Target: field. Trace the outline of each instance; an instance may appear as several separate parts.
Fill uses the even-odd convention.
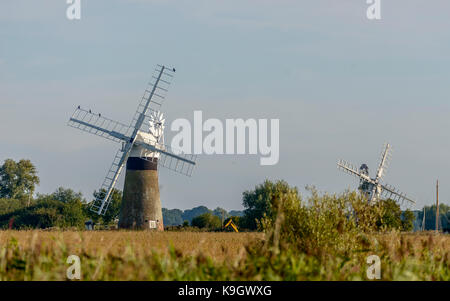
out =
[[[382,279],[391,280],[450,280],[449,264],[450,260],[450,237],[446,235],[436,235],[432,233],[414,234],[403,234],[399,233],[377,234],[367,238],[367,248],[349,257],[335,256],[328,254],[320,260],[315,256],[284,251],[278,253],[266,250],[267,242],[263,233],[258,233],[157,232],[137,231],[8,231],[0,231],[0,280],[67,280],[66,271],[71,264],[66,262],[69,255],[78,255],[81,262],[81,280],[366,280],[366,257],[370,254],[377,254],[381,257]]]

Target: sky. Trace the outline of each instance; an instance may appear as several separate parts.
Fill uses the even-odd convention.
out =
[[[124,123],[129,123],[157,63],[176,67],[176,75],[162,109],[166,117],[166,142],[174,135],[169,126],[177,118],[193,119],[194,110],[202,110],[204,118],[280,119],[280,157],[277,165],[261,166],[257,155],[200,155],[192,177],[186,177],[160,168],[161,199],[163,207],[185,209],[200,205],[242,210],[242,193],[265,181],[283,179],[305,193],[305,185],[314,185],[320,192],[338,193],[357,188],[358,180],[336,169],[338,159],[344,159],[356,165],[367,162],[373,177],[383,145],[387,141],[393,146],[393,155],[384,180],[417,201],[410,209],[419,209],[434,202],[436,178],[440,180],[440,201],[448,204],[450,194],[450,161],[447,157],[450,150],[450,101],[450,18],[450,2],[445,0],[426,1],[412,0],[381,1],[381,20],[367,20],[366,13],[368,6],[364,0],[320,0],[308,1],[268,0],[187,1],[139,0],[81,0],[81,20],[70,20],[66,18],[67,1],[53,0],[2,0],[0,7],[0,163],[7,159],[30,159],[37,167],[41,181],[36,192],[51,193],[61,186],[80,191],[90,200],[94,190],[99,188],[119,146],[113,142],[66,126],[69,117],[78,105]]]

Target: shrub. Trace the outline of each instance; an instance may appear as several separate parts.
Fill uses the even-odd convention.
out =
[[[256,186],[254,190],[250,191],[245,191],[243,194],[243,205],[246,209],[244,211],[244,215],[241,220],[241,226],[250,230],[254,230],[258,229],[258,221],[265,217],[272,219],[274,219],[276,214],[276,210],[278,206],[277,202],[286,196],[289,196],[299,202],[300,198],[296,187],[290,187],[287,182],[283,181],[272,182],[267,180],[262,184]]]
[[[280,195],[276,201],[277,209],[270,210],[275,213],[275,217],[265,216],[260,222],[260,226],[268,235],[268,243],[272,245],[275,252],[292,248],[298,252],[321,257],[325,254],[338,254],[345,256],[354,251],[363,247],[360,243],[361,234],[376,230],[377,222],[383,213],[382,207],[378,205],[372,206],[368,205],[366,199],[354,192],[349,192],[339,195],[320,195],[312,187],[311,194],[306,203],[302,203],[296,194],[291,193]]]
[[[192,219],[192,226],[200,228],[212,229],[216,229],[221,228],[222,223],[219,217],[214,215],[213,214],[208,212],[200,215]]]

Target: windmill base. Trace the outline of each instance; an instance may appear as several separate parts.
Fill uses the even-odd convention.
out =
[[[121,229],[144,229],[163,231],[164,229],[158,179],[157,162],[151,162],[135,157],[130,157],[127,162],[124,188],[118,227]]]

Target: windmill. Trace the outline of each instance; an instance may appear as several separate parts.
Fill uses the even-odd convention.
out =
[[[340,160],[337,167],[348,173],[354,175],[360,179],[359,190],[365,195],[366,195],[369,203],[373,204],[380,200],[382,196],[386,198],[392,199],[398,202],[409,201],[407,202],[416,203],[407,197],[407,196],[388,184],[382,184],[381,181],[385,173],[391,154],[390,155],[391,148],[389,144],[385,144],[381,157],[380,163],[375,178],[370,178],[369,173],[369,169],[366,164],[362,164],[358,171],[353,165],[352,165],[345,161]]]
[[[100,215],[105,214],[111,201],[111,194],[126,163],[126,169],[123,196],[119,218],[119,228],[155,229],[164,230],[158,180],[158,166],[164,167],[179,173],[190,176],[196,163],[196,156],[191,154],[185,154],[164,144],[164,124],[165,120],[163,114],[159,111],[175,72],[175,68],[168,68],[162,65],[157,65],[147,89],[146,89],[130,125],[123,124],[87,110],[77,107],[68,122],[69,126],[103,137],[121,144],[120,148],[117,152],[102,184],[98,196],[90,205],[91,210]]]

